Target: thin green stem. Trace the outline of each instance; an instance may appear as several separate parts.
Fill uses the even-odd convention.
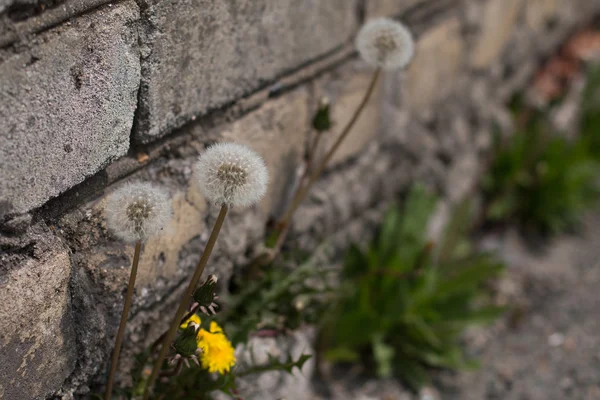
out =
[[[113,351],[110,369],[104,399],[106,400],[110,400],[112,395],[112,390],[114,382],[114,377],[117,367],[122,343],[129,312],[133,297],[133,294],[139,261],[142,243],[141,241],[137,241],[135,247],[134,256],[127,290],[119,327],[116,337],[115,344]]]
[[[161,368],[162,364],[166,357],[171,343],[175,336],[181,320],[187,309],[191,297],[201,277],[216,242],[228,210],[228,206],[223,204],[203,253],[189,284],[176,312],[169,329],[162,342],[161,348],[157,358],[154,364],[152,372],[146,384],[143,400],[148,400],[154,383],[157,378]]]
[[[374,73],[368,88],[361,102],[333,145],[319,164],[312,172],[306,185],[301,186],[294,197],[290,206],[285,214],[282,218],[279,227],[282,232],[289,223],[294,213],[306,196],[309,190],[322,173],[338,148],[354,126],[369,100],[375,88],[382,69],[377,69]]]

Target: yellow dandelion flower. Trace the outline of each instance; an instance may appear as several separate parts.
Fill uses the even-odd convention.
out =
[[[203,367],[212,373],[217,372],[221,374],[227,373],[235,365],[236,359],[234,353],[235,351],[231,343],[224,334],[222,329],[216,322],[212,321],[210,325],[209,331],[202,329],[199,330],[197,338],[198,342],[198,346],[202,351],[200,358]]]
[[[201,320],[199,316],[197,314],[193,314],[193,315],[181,324],[180,327],[181,329],[185,329],[188,327],[189,323],[194,323],[198,325],[202,324],[201,323]]]
[[[221,327],[214,321],[211,321],[210,328],[210,333],[223,333],[223,331]]]

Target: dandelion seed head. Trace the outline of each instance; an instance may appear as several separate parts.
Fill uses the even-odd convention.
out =
[[[369,64],[378,67],[388,70],[402,68],[406,67],[413,57],[415,50],[415,46],[412,34],[404,24],[387,18],[377,18],[366,22],[360,30],[356,38],[356,47],[361,57]]]
[[[233,143],[219,143],[208,148],[200,157],[195,167],[195,172],[201,191],[208,200],[218,205],[226,204],[235,207],[244,208],[252,205],[259,201],[265,194],[268,182],[268,171],[262,158],[248,147]]]
[[[139,182],[127,184],[114,192],[108,197],[105,210],[105,214],[108,227],[114,235],[127,242],[134,242],[140,240],[144,240],[157,233],[169,223],[172,213],[169,196],[166,191],[152,184]]]

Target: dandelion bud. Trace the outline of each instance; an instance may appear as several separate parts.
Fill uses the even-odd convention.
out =
[[[128,242],[144,240],[162,230],[170,221],[172,214],[169,196],[163,189],[148,183],[131,183],[115,191],[108,198],[105,211],[109,229],[118,237]]]
[[[259,201],[266,192],[268,180],[268,173],[264,162],[260,156],[248,147],[233,143],[221,143],[209,147],[200,157],[195,167],[196,176],[200,188],[207,199],[212,202],[219,205],[225,204],[229,206],[244,208],[252,205]]]
[[[184,357],[188,357],[192,356],[196,354],[198,349],[197,338],[198,331],[200,326],[194,323],[190,323],[181,334],[177,338],[174,342],[173,346],[178,354]]]
[[[377,18],[369,21],[363,25],[358,34],[356,40],[356,47],[361,57],[369,64],[378,67],[389,70],[406,67],[413,57],[415,45],[411,32],[402,24],[396,21],[386,18]]]
[[[330,105],[329,101],[327,97],[322,97],[319,102],[319,106],[314,116],[312,121],[312,125],[315,130],[320,133],[328,130],[331,128],[330,109]]]
[[[215,292],[216,285],[217,281],[217,277],[214,275],[210,275],[206,281],[194,292],[193,297],[195,301],[199,305],[199,309],[206,314],[215,314],[215,310],[214,310],[217,305],[214,301],[216,299]]]

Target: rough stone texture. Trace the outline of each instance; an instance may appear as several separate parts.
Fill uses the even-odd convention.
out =
[[[522,0],[492,0],[481,4],[482,9],[479,16],[483,21],[480,25],[481,32],[475,48],[471,56],[471,63],[474,68],[486,68],[500,56],[506,45],[516,24],[518,15],[522,4]]]
[[[282,372],[274,371],[262,374],[257,378],[240,379],[239,388],[245,399],[254,400],[287,398],[297,400],[314,400],[315,395],[310,388],[311,384],[310,379],[314,372],[315,367],[313,343],[314,339],[314,330],[304,329],[286,337],[270,338],[252,338],[246,347],[240,346],[236,349],[236,357],[240,366],[253,366],[253,360],[259,365],[268,363],[268,355],[279,358],[282,362],[287,360],[286,354],[291,354],[295,360],[304,354],[313,355],[304,365],[301,371],[295,368],[292,375]]]
[[[170,1],[151,1],[147,2],[144,14],[146,21],[142,34],[143,75],[140,113],[142,117],[136,131],[138,140],[148,141],[168,133],[199,115],[221,107],[274,81],[278,76],[339,47],[350,39],[357,26],[355,14],[356,0],[333,0],[325,2],[314,0],[298,1],[294,0]]]
[[[398,15],[402,12],[420,3],[424,3],[426,0],[366,0],[366,12],[367,18],[394,16]]]
[[[529,0],[526,4],[526,20],[529,27],[537,31],[541,31],[545,28],[546,24],[550,22],[558,10],[558,6],[559,0]]]
[[[64,119],[57,131],[78,139],[100,151],[72,153],[76,159],[58,157],[52,142],[46,142],[45,165],[55,166],[34,172],[37,179],[52,174],[68,177],[75,166],[101,160],[94,168],[126,150],[130,129],[100,129],[118,110],[132,120],[138,74],[136,31],[139,27],[143,73],[135,136],[146,141],[172,131],[171,135],[147,146],[134,143],[133,156],[123,157],[92,178],[31,213],[0,221],[0,249],[11,259],[27,256],[36,237],[30,224],[50,224],[53,231],[44,231],[45,237],[59,236],[70,252],[70,306],[60,309],[60,316],[75,336],[76,345],[69,345],[70,370],[60,370],[61,378],[45,382],[44,390],[64,399],[90,398],[90,391],[101,391],[123,301],[133,249],[109,236],[103,221],[103,197],[128,180],[147,180],[165,186],[172,195],[175,218],[164,234],[145,243],[135,297],[117,378],[119,384],[127,384],[133,357],[163,332],[188,278],[198,260],[218,210],[207,204],[191,180],[192,166],[200,153],[213,141],[235,141],[249,145],[265,157],[272,176],[268,195],[258,206],[246,211],[233,210],[228,216],[207,271],[219,273],[222,295],[228,292],[228,282],[250,259],[254,246],[263,240],[266,220],[281,213],[302,169],[312,113],[321,94],[330,97],[335,126],[324,142],[331,141],[347,119],[373,71],[344,51],[332,53],[326,72],[312,68],[337,47],[349,41],[355,29],[357,15],[374,15],[375,4],[393,15],[422,7],[411,1],[367,1],[362,11],[354,1],[258,2],[221,0],[213,2],[142,2],[142,19],[136,23],[136,6],[129,2],[103,7],[3,50],[0,68],[30,83],[32,93],[53,88],[71,101],[77,95],[71,75],[66,75],[60,85],[50,86],[39,76],[52,76],[42,58],[26,68],[39,68],[39,75],[28,75],[17,62],[37,48],[49,52],[50,61],[61,67],[75,59],[71,49],[63,51],[61,41],[71,37],[77,51],[86,51],[84,36],[93,44],[101,38],[115,39],[104,50],[107,69],[115,74],[123,64],[130,70],[116,81],[107,81],[112,75],[81,75],[78,82],[99,105],[65,115],[62,109],[45,108],[23,88],[18,93],[34,111],[48,118],[48,109]],[[490,145],[493,122],[508,130],[511,123],[503,103],[530,78],[539,59],[558,46],[570,30],[600,10],[600,0],[558,0],[552,23],[538,30],[525,13],[535,12],[526,7],[505,8],[516,0],[452,1],[423,1],[427,14],[417,22],[419,46],[415,66],[405,72],[384,74],[376,93],[352,135],[296,215],[288,244],[312,251],[325,240],[332,245],[331,257],[338,257],[350,242],[365,241],[373,233],[389,203],[397,201],[413,181],[420,180],[438,191],[445,198],[438,217],[442,222],[451,204],[471,192]],[[1,102],[0,113],[18,121],[29,116],[12,102]],[[18,158],[18,169],[26,153],[23,147],[11,149],[1,141],[0,153]],[[382,392],[404,398],[408,395],[396,384],[384,381]],[[27,148],[38,148],[46,133],[38,130]],[[355,390],[340,387],[333,391],[337,398],[348,398]],[[293,381],[297,391],[312,393],[306,380]],[[372,396],[378,383],[366,383],[360,394]],[[79,181],[66,181],[52,192],[54,196]],[[92,81],[112,90],[89,92]],[[28,189],[23,195],[9,194],[12,200],[41,193]],[[87,115],[84,132],[73,130],[82,124],[82,115]],[[82,58],[84,66],[94,65],[94,58]],[[34,364],[27,364],[26,373],[35,374]],[[44,203],[49,196],[36,198],[35,206]],[[45,252],[30,259],[33,266]],[[9,331],[0,320],[0,333]],[[25,390],[37,391],[33,382]]]
[[[76,352],[69,290],[70,262],[68,252],[58,240],[46,238],[39,243],[32,243],[33,255],[19,260],[14,257],[0,256],[0,319],[2,323],[0,336],[0,398],[7,400],[41,399],[55,391],[74,368],[77,356]]]
[[[26,43],[33,38],[36,33],[41,32],[54,27],[72,18],[99,7],[110,2],[110,0],[8,0],[7,6],[7,12],[3,13],[0,8],[0,47],[12,45],[17,48]]]
[[[25,52],[0,56],[0,118],[3,122],[0,131],[0,214],[27,212],[80,182],[116,158],[127,153],[139,81],[139,56],[137,50],[137,30],[134,22],[138,17],[138,8],[134,2],[128,1],[85,16],[64,27],[58,28],[39,36]]]
[[[415,59],[411,64],[406,74],[405,85],[405,94],[408,105],[412,110],[421,111],[431,105],[437,100],[446,97],[453,88],[458,75],[464,62],[465,47],[463,38],[461,36],[461,21],[456,17],[452,17],[434,27],[422,35],[418,40]]]

